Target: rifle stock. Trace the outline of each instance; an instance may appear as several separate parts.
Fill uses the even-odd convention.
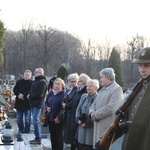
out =
[[[131,104],[137,94],[141,89],[143,84],[143,79],[140,79],[132,89],[132,92],[126,97],[124,102],[122,106],[120,107],[119,108],[116,112],[116,114],[115,112],[116,116],[113,122],[106,131],[102,137],[102,139],[101,139],[99,144],[100,146],[100,148],[107,150],[108,150],[112,142],[116,132],[118,130],[119,126],[119,124],[118,124],[121,119],[126,111],[127,111],[128,108]]]

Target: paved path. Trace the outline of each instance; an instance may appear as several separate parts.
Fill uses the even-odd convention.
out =
[[[49,131],[48,127],[41,127],[42,133],[42,143],[45,147],[44,146],[43,150],[51,150],[50,137]],[[6,111],[6,113],[8,116],[8,120],[12,126],[12,128],[14,131],[14,138],[15,140],[18,133],[17,119],[16,118],[14,114],[16,113],[9,114],[11,113],[8,112],[7,111],[5,107],[4,106],[3,110]],[[70,150],[70,145],[68,145],[64,144],[64,148],[62,149],[66,150]],[[29,132],[33,133],[34,131],[32,124],[31,126],[31,131]],[[2,103],[2,98],[0,95],[0,100]],[[9,150],[11,150],[10,148]],[[37,150],[36,148],[35,150]],[[0,149],[1,150],[1,147]]]

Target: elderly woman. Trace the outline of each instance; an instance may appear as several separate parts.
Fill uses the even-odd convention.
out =
[[[87,81],[91,78],[87,75],[83,73],[81,74],[80,75],[78,81],[78,86],[77,90],[73,99],[72,113],[71,120],[71,129],[75,131],[74,132],[75,134],[78,126],[75,119],[76,110],[79,103],[80,99],[83,94],[87,93],[86,86]],[[75,139],[75,144],[78,150],[78,143],[76,137]]]
[[[83,73],[81,74],[80,75],[78,81],[78,87],[77,92],[78,94],[82,93],[86,93],[85,92],[87,93],[86,86],[87,82],[90,78],[89,76]]]
[[[77,139],[79,144],[79,149],[82,150],[93,150],[93,129],[94,127],[93,122],[89,117],[89,109],[94,100],[96,99],[97,95],[97,90],[99,87],[99,82],[97,80],[91,79],[87,81],[87,91],[88,93],[82,95],[82,96],[76,111],[76,120],[79,126],[78,129]]]
[[[74,139],[75,131],[71,129],[71,119],[72,115],[73,101],[77,88],[77,84],[78,80],[79,77],[77,73],[73,73],[68,76],[68,81],[70,85],[70,87],[67,91],[66,89],[65,95],[62,101],[62,105],[64,110],[65,110],[65,120],[64,135],[64,143],[67,144],[71,144],[71,150],[75,150],[75,143]]]
[[[83,94],[87,93],[86,86],[87,81],[91,78],[87,75],[83,73],[81,74],[80,75],[78,81],[78,87],[73,99],[73,105],[72,110],[73,108],[72,112],[71,123],[71,128],[75,130],[76,130],[77,127],[75,119],[75,115],[77,107],[79,103],[80,99]]]
[[[45,105],[45,109],[49,112],[49,129],[51,137],[52,150],[63,150],[63,124],[60,119],[60,117],[62,110],[62,99],[64,96],[64,85],[65,87],[64,81],[60,78],[58,78],[54,80],[53,85],[53,89],[51,89],[46,99]]]

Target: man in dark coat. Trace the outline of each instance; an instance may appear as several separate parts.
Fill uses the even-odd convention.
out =
[[[23,78],[18,80],[15,86],[14,87],[13,91],[16,96],[15,107],[17,111],[17,122],[19,130],[22,133],[29,133],[30,129],[31,117],[31,110],[29,100],[28,101],[27,96],[31,87],[32,82],[31,77],[32,74],[30,70],[25,70]],[[25,124],[24,126],[23,119],[23,115],[25,119]]]
[[[35,80],[34,80],[29,93],[28,96],[27,96],[30,101],[31,107],[32,116],[34,129],[35,133],[35,139],[31,141],[30,140],[30,144],[41,144],[41,133],[40,116],[41,108],[43,104],[45,96],[45,95],[47,88],[47,84],[46,77],[44,75],[44,70],[41,68],[36,68],[34,73],[35,77]]]

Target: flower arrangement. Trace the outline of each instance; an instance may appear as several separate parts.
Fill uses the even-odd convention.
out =
[[[8,100],[13,94],[14,93],[10,90],[3,90],[2,89],[1,94],[5,100]]]

